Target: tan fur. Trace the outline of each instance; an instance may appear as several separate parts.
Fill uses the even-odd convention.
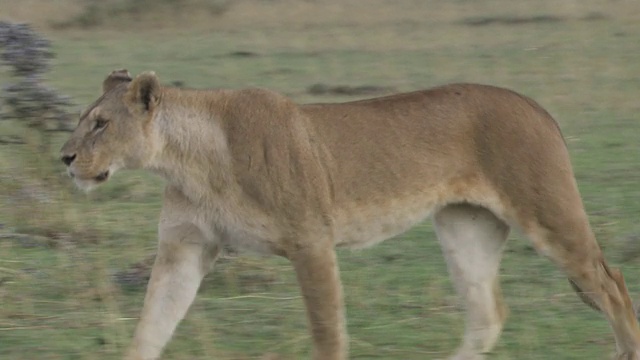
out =
[[[561,132],[552,117],[532,100],[506,89],[480,85],[458,84],[350,103],[297,105],[284,96],[265,90],[189,90],[161,86],[155,73],[144,73],[132,80],[125,69],[113,72],[103,83],[104,94],[83,113],[77,128],[62,150],[63,159],[79,186],[90,187],[105,180],[120,168],[144,168],[161,175],[168,181],[160,220],[158,252],[142,313],[127,359],[157,359],[194,298],[201,280],[210,269],[223,246],[280,255],[292,260],[307,308],[314,345],[314,360],[347,359],[348,349],[342,292],[334,246],[364,247],[399,234],[432,215],[456,288],[468,307],[466,336],[454,359],[480,359],[496,342],[507,314],[497,276],[502,249],[510,228],[517,228],[530,238],[538,250],[556,262],[588,302],[603,312],[614,330],[618,359],[640,359],[640,330],[621,274],[607,266],[585,215]]]

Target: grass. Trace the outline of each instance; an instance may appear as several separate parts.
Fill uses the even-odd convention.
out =
[[[640,165],[637,143],[640,83],[636,81],[640,27],[637,3],[586,0],[573,7],[570,2],[448,1],[389,0],[308,2],[285,0],[270,2],[244,1],[233,5],[224,15],[208,19],[196,16],[188,29],[173,25],[160,29],[140,23],[83,30],[52,30],[42,16],[32,15],[15,2],[0,0],[0,7],[14,19],[33,21],[54,43],[57,57],[50,82],[83,105],[97,97],[102,79],[112,69],[126,67],[133,73],[153,68],[165,82],[180,81],[190,87],[270,87],[303,102],[353,99],[335,95],[315,96],[305,91],[312,84],[391,87],[403,91],[456,81],[480,82],[510,87],[535,98],[557,118],[567,139],[577,177],[592,224],[609,260],[624,271],[631,294],[640,294],[640,259],[624,256],[637,249]],[[119,359],[128,343],[144,297],[143,287],[121,287],[113,281],[115,273],[153,254],[157,217],[161,201],[162,180],[140,172],[122,173],[87,197],[73,189],[55,162],[55,150],[47,157],[36,156],[31,145],[15,146],[1,145],[0,150],[0,234],[14,232],[39,235],[30,239],[0,238],[0,359]],[[457,345],[463,330],[463,312],[452,289],[431,225],[427,223],[398,238],[361,252],[340,251],[353,359],[430,359],[446,357]],[[166,359],[257,359],[270,352],[288,359],[308,358],[310,348],[303,308],[290,266],[283,259],[251,257],[222,261],[206,279],[200,294],[166,351]],[[502,337],[490,359],[603,359],[614,350],[614,340],[603,317],[584,306],[549,261],[536,255],[528,242],[513,234],[502,265],[501,280],[511,313]],[[63,19],[64,8],[48,9],[50,2],[25,1]],[[25,195],[37,188],[50,197],[49,203]],[[482,26],[468,26],[469,19],[500,19]],[[0,132],[20,132],[9,124],[0,124]],[[560,19],[550,22],[508,20],[547,18]],[[237,51],[254,52],[257,56],[237,57]],[[54,150],[65,140],[56,137]]]

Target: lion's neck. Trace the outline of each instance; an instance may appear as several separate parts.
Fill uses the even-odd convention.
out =
[[[182,190],[184,194],[193,200],[200,202],[204,200],[212,194],[220,193],[229,187],[230,162],[226,139],[220,127],[220,123],[216,109],[216,104],[221,104],[220,97],[225,95],[221,92],[207,92],[205,97],[196,98],[188,95],[185,90],[167,89],[163,95],[162,103],[155,120],[155,130],[161,144],[157,155],[150,169],[160,174],[172,185]]]

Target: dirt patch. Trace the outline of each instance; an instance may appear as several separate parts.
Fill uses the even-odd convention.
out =
[[[532,16],[497,16],[473,17],[464,19],[460,22],[462,25],[473,26],[504,25],[516,25],[539,24],[557,23],[566,21],[566,18],[552,15],[536,15]]]
[[[153,254],[139,262],[132,264],[127,268],[118,272],[113,275],[114,282],[122,288],[129,289],[139,289],[145,287],[150,278],[152,266],[155,260],[155,254]]]
[[[350,96],[367,95],[376,95],[394,92],[394,88],[390,87],[371,85],[350,86],[348,85],[329,85],[320,83],[316,83],[307,88],[307,93],[314,95],[346,95]]]
[[[250,51],[235,51],[228,53],[227,57],[244,58],[251,58],[258,57],[261,55],[257,53]]]
[[[207,19],[204,22],[209,22],[227,12],[232,4],[232,0],[138,0],[134,1],[122,0],[99,1],[93,0],[62,0],[58,1],[28,0],[18,1],[0,0],[0,8],[7,7],[7,14],[0,18],[17,19],[35,24],[39,27],[48,27],[61,30],[70,29],[115,28],[147,28],[153,25],[176,25],[182,28],[187,20],[191,24],[195,17]]]
[[[515,16],[505,15],[493,16],[471,17],[463,19],[458,23],[468,26],[478,26],[501,25],[513,26],[535,24],[550,24],[564,22],[572,19],[569,17],[545,14],[540,15],[524,16]],[[599,21],[608,19],[608,16],[600,12],[591,12],[579,18],[575,17],[573,18],[575,20],[590,22],[591,21]]]
[[[580,20],[585,21],[598,21],[610,19],[608,18],[610,17],[600,12],[591,12],[581,18]]]

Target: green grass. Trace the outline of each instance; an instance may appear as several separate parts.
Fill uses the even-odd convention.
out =
[[[558,8],[548,0],[537,7],[492,0],[484,7],[466,2],[434,2],[430,8],[417,1],[396,2],[379,0],[386,12],[364,7],[362,17],[320,11],[296,13],[275,1],[284,17],[267,13],[226,13],[218,24],[190,29],[127,32],[116,30],[45,32],[54,42],[57,58],[50,76],[51,83],[83,106],[98,96],[102,79],[113,69],[124,67],[135,73],[152,68],[165,82],[182,81],[189,87],[266,87],[281,91],[302,102],[352,99],[338,96],[315,97],[304,92],[311,84],[392,86],[401,92],[456,81],[480,82],[510,87],[535,98],[556,117],[566,136],[581,191],[595,231],[610,261],[624,271],[631,294],[640,294],[640,259],[621,260],[639,246],[630,239],[640,232],[636,219],[640,210],[640,153],[637,148],[640,83],[636,80],[639,60],[640,22],[627,14],[639,13],[632,3],[625,9],[604,7],[597,1],[588,1],[578,9]],[[163,180],[141,172],[122,173],[87,197],[72,187],[54,162],[63,137],[57,137],[50,157],[35,156],[31,146],[0,146],[0,231],[39,234],[32,247],[16,239],[0,238],[0,359],[119,359],[127,345],[144,297],[143,288],[121,288],[113,282],[113,274],[153,253]],[[449,281],[442,256],[430,224],[424,224],[404,235],[367,250],[339,252],[347,306],[352,359],[429,359],[446,357],[457,345],[463,330],[463,313]],[[205,282],[196,301],[166,351],[166,359],[256,359],[266,353],[276,353],[287,359],[308,358],[310,347],[303,307],[290,266],[283,259],[250,257],[221,262]],[[527,241],[513,234],[503,261],[501,277],[510,317],[491,359],[604,359],[614,351],[614,340],[604,318],[580,303],[561,273],[546,259],[538,256]],[[463,19],[508,14],[556,14],[569,20],[550,23],[470,27],[461,24]],[[49,204],[26,199],[19,193],[53,162],[50,183],[33,183],[51,196]],[[257,57],[240,58],[228,55],[239,50],[257,52]],[[592,11],[602,11],[604,19],[579,20]],[[17,132],[21,129],[3,124],[0,131]]]

